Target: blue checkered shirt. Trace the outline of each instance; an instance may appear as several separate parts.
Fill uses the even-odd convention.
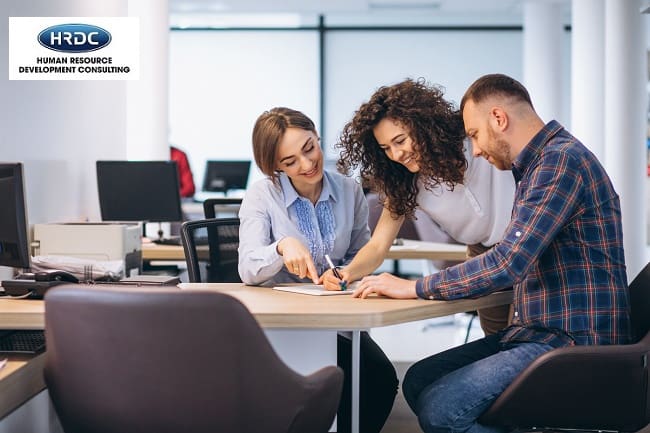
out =
[[[418,280],[416,285],[418,296],[428,299],[450,299],[478,297],[513,286],[515,315],[512,325],[506,329],[501,340],[503,344],[522,341],[542,342],[555,346],[630,343],[632,338],[619,198],[602,166],[591,152],[556,121],[550,121],[530,142],[515,159],[512,169],[517,185],[511,221],[502,240],[491,250],[466,262]]]

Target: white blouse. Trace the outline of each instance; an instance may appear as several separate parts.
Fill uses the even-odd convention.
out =
[[[489,247],[500,241],[510,220],[514,197],[515,185],[514,178],[511,171],[499,170],[482,157],[476,158],[472,156],[470,143],[465,150],[468,166],[463,185],[456,185],[453,191],[449,191],[445,184],[440,185],[432,191],[426,190],[423,185],[419,183],[419,192],[417,198],[419,208],[428,215],[452,238],[459,243],[470,245],[479,243]]]

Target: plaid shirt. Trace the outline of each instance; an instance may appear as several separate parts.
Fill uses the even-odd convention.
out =
[[[512,170],[517,184],[512,219],[501,242],[486,253],[458,265],[418,280],[416,285],[418,296],[429,299],[450,299],[479,297],[513,285],[515,314],[513,324],[504,331],[502,343],[525,341],[543,342],[553,346],[601,344],[623,344],[631,342],[631,329],[619,199],[605,171],[592,153],[555,121],[551,121],[538,133],[516,158]]]

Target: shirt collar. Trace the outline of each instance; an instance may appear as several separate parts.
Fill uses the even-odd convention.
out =
[[[280,173],[280,183],[284,196],[285,208],[291,206],[299,197],[299,195],[291,183],[286,173]],[[318,201],[327,201],[331,197],[335,203],[337,199],[336,190],[332,186],[329,173],[326,171],[323,172],[323,187]]]
[[[561,130],[564,129],[560,123],[554,120],[552,120],[545,125],[531,140],[522,150],[512,163],[512,171],[516,182],[520,181],[524,173],[541,152],[548,141]]]

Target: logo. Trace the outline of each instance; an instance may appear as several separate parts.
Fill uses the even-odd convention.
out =
[[[111,34],[103,28],[97,26],[86,24],[61,24],[46,28],[38,34],[38,42],[44,47],[55,51],[69,53],[83,53],[98,50],[108,45],[111,41]]]

